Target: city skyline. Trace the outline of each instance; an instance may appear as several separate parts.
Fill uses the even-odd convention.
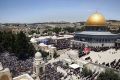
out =
[[[111,0],[100,0],[102,1],[94,0],[11,0],[1,0],[0,3],[0,11],[1,9],[0,18],[0,23],[29,23],[46,22],[55,22],[64,21],[71,22],[86,21],[87,17],[91,14],[97,11],[103,14],[107,20],[120,20],[120,15],[119,17],[120,12],[119,10],[120,4],[119,6],[120,1],[118,0],[115,1]]]

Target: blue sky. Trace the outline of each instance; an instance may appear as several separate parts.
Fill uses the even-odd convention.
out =
[[[23,23],[30,23],[39,22],[43,22],[56,21],[54,22],[61,21],[75,22],[78,21],[85,21],[88,17],[91,14],[97,11],[98,12],[102,13],[106,18],[107,19],[111,19],[120,20],[120,0],[0,0],[0,23],[18,23],[16,22]]]

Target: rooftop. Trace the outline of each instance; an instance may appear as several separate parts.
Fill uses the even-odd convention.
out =
[[[117,35],[119,34],[114,34],[110,32],[97,31],[84,31],[80,32],[74,34],[78,34],[89,35]]]

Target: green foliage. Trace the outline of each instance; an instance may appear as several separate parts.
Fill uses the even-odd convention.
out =
[[[21,59],[24,59],[29,57],[34,55],[33,54],[32,52],[34,52],[32,45],[33,44],[29,44],[29,42],[26,36],[23,32],[21,32],[17,34],[15,43],[16,49],[15,53],[18,53],[15,55]],[[29,54],[28,55],[28,53],[29,53]]]
[[[14,55],[16,56],[20,59],[26,59],[30,57],[31,55],[32,57],[35,51],[34,46],[33,48],[32,44],[30,44],[28,39],[24,33],[23,32],[17,33],[19,34],[14,34],[11,32],[0,32],[0,52],[8,51],[8,52],[16,54]]]
[[[15,36],[10,32],[0,32],[0,52],[7,51],[12,52],[14,47],[14,44],[13,46]]]
[[[57,34],[62,31],[72,33],[76,31],[80,31],[84,30],[84,27],[80,28],[70,27],[68,26],[64,28],[59,27],[51,28],[49,28],[44,30],[43,33],[47,33],[54,32]]]
[[[60,27],[56,27],[51,30],[57,34],[61,31],[61,28]]]
[[[70,33],[82,31],[84,30],[84,26],[80,27],[82,28],[72,27],[67,27],[63,28],[63,30],[69,32]]]
[[[104,72],[100,73],[100,74],[97,79],[98,80],[120,80],[120,78],[118,74],[111,70],[108,70],[108,69]]]
[[[83,67],[82,74],[85,76],[83,77],[92,76],[92,74],[93,74],[91,70],[90,70],[85,67],[84,69]]]
[[[48,35],[52,35],[52,31],[53,33],[52,29],[48,28],[49,29],[46,29],[41,33],[45,34],[43,33],[48,33]]]
[[[79,54],[83,54],[82,49],[79,49]]]
[[[76,30],[77,32],[82,31],[80,28],[76,28]]]
[[[86,27],[85,26],[81,26],[80,31],[85,31],[86,29]]]
[[[76,28],[75,32],[76,30],[76,32],[80,32],[85,30],[85,26],[81,26],[81,28]]]
[[[39,29],[35,30],[31,30],[29,33],[30,35],[36,33],[36,34],[40,34],[40,33]]]
[[[34,30],[30,31],[29,34],[32,34],[37,32]]]
[[[71,27],[66,27],[65,26],[64,31],[70,32],[68,33],[73,33],[75,30],[75,28]]]
[[[81,57],[85,55],[86,54],[84,54],[82,49],[79,49],[79,53],[78,56]]]

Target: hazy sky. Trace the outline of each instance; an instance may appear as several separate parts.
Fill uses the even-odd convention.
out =
[[[10,22],[14,23],[18,22],[23,23],[39,22],[60,21],[68,21],[73,22],[86,20],[89,15],[97,11],[98,12],[102,13],[106,18],[107,19],[113,19],[120,20],[120,0],[0,0],[0,22],[4,23],[7,22],[11,23]]]

